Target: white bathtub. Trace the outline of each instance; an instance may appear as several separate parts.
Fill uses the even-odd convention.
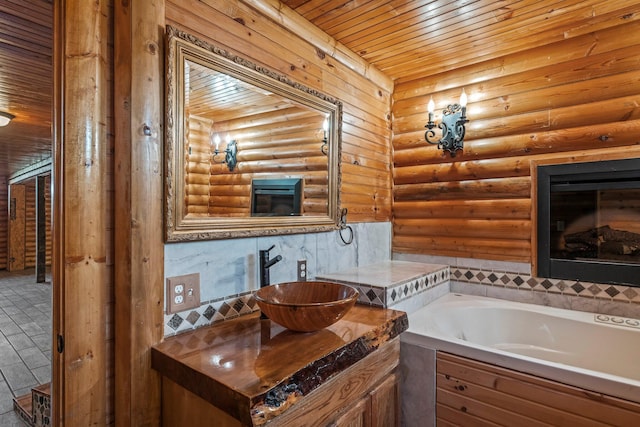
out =
[[[633,319],[605,316],[587,313],[481,297],[455,294],[447,295],[409,315],[409,329],[401,336],[404,342],[426,348],[444,351],[547,378],[593,391],[623,398],[640,403],[640,327],[640,323]]]

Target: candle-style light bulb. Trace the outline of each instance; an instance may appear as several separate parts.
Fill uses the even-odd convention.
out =
[[[435,107],[434,101],[433,101],[432,97],[431,97],[428,103],[428,113],[433,114]]]
[[[215,148],[216,151],[218,151],[221,139],[220,138],[218,134],[216,134],[214,138]]]
[[[229,133],[227,133],[225,140],[225,141],[228,145],[231,141],[231,137]]]
[[[460,97],[460,103],[461,107],[466,107],[467,103],[467,96],[465,91],[463,87]]]
[[[324,132],[327,132],[328,131],[329,123],[328,125],[328,120],[326,117],[325,120],[324,119],[322,127]]]

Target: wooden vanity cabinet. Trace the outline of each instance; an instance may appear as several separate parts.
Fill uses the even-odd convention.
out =
[[[399,377],[396,371],[399,361],[400,344],[398,338],[382,345],[378,349],[311,392],[307,396],[301,397],[287,410],[263,425],[267,427],[337,426],[342,427],[391,427],[400,425]],[[163,378],[162,396],[163,404],[163,427],[175,427],[189,425],[213,425],[223,427],[248,427],[199,397],[168,379]]]
[[[397,373],[394,373],[377,386],[366,396],[350,407],[333,422],[328,425],[339,427],[391,427],[400,425],[400,419],[399,382]]]
[[[400,425],[399,385],[400,334],[408,328],[408,317],[403,311],[356,305],[341,320],[322,330],[310,333],[291,332],[274,322],[261,319],[258,312],[168,338],[151,349],[151,366],[162,375],[162,424],[166,427],[180,427],[190,425],[225,427],[248,427],[357,426],[392,427]]]

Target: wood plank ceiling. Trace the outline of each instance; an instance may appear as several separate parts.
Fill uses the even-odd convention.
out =
[[[51,157],[52,101],[53,76],[52,71],[52,43],[53,0],[0,0],[0,110],[14,115],[15,119],[7,126],[0,128],[0,177],[8,177],[20,170]]]
[[[551,43],[616,24],[620,19],[635,20],[640,18],[640,2],[636,0],[603,1],[599,0],[395,0],[281,0],[285,4],[369,62],[397,82],[408,81],[424,76],[437,74],[530,48]]]
[[[397,82],[408,81],[427,75],[433,75],[493,58],[579,35],[586,31],[604,28],[620,20],[637,20],[640,16],[640,2],[636,0],[603,1],[599,0],[391,0],[282,0],[285,4],[372,64]],[[49,158],[51,151],[52,49],[52,0],[0,0],[0,111],[7,111],[17,116],[10,125],[0,129],[0,176],[7,176],[28,165]]]

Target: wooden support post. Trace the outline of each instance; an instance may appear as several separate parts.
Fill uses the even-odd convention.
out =
[[[46,232],[47,228],[46,207],[46,176],[38,176],[36,179],[36,283],[42,283],[46,281]]]
[[[115,21],[114,45],[115,61],[114,92],[115,132],[115,209],[117,226],[115,232],[115,313],[116,330],[115,379],[115,422],[117,426],[160,426],[160,376],[151,367],[150,347],[161,341],[163,336],[164,256],[162,201],[163,197],[163,148],[164,38],[165,0],[147,0],[134,2],[118,2],[114,3]]]

